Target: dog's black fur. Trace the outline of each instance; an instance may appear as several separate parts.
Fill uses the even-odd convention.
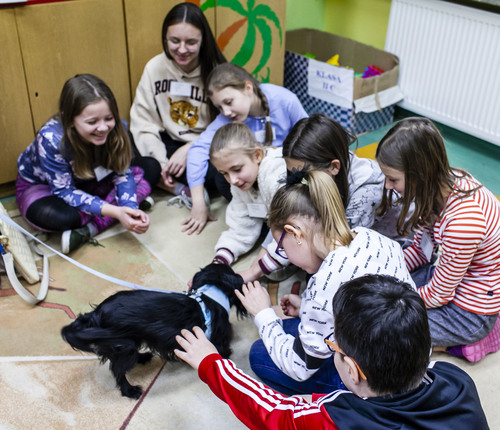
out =
[[[79,315],[76,320],[61,329],[62,337],[75,349],[93,353],[99,356],[101,363],[110,360],[110,367],[123,396],[138,399],[142,393],[141,386],[132,386],[126,379],[126,373],[138,363],[143,364],[149,362],[155,353],[167,360],[176,360],[173,350],[180,347],[174,338],[183,329],[191,330],[195,325],[205,330],[205,319],[199,304],[195,299],[183,293],[174,292],[166,293],[142,290],[120,291],[106,299],[91,312]],[[209,264],[195,275],[190,293],[207,284],[216,285],[228,298],[231,306],[235,305],[238,317],[247,316],[247,312],[235,294],[234,289],[241,290],[243,279],[228,266],[223,264]],[[202,294],[201,297],[212,317],[212,332],[210,340],[225,359],[231,354],[230,342],[232,337],[232,328],[226,310],[212,299]],[[152,352],[138,352],[143,347],[147,347]]]

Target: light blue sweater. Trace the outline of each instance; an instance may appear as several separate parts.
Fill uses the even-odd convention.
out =
[[[274,139],[272,145],[278,147],[282,146],[283,141],[297,121],[308,116],[295,94],[282,87],[271,84],[261,84],[260,87],[266,96],[269,104],[271,123],[273,129]],[[216,131],[231,120],[220,113],[216,118],[199,137],[192,145],[188,153],[187,162],[187,179],[190,188],[204,184],[206,173],[208,168],[210,144]],[[265,121],[264,117],[252,117],[248,116],[244,122],[256,136],[259,141],[258,135],[265,135]]]

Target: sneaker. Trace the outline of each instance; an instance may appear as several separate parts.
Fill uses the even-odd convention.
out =
[[[153,198],[151,196],[147,196],[139,205],[139,209],[140,209],[143,211],[147,211],[151,210],[155,203]]]
[[[490,353],[498,351],[500,348],[500,316],[496,322],[492,331],[483,339],[479,341],[469,345],[464,345],[462,348],[462,353],[464,357],[468,360],[472,362],[476,362],[480,360]]]
[[[61,251],[63,254],[67,254],[75,250],[81,246],[86,243],[90,243],[96,246],[101,246],[98,241],[92,238],[88,226],[85,226],[80,228],[69,230],[64,231],[61,237]]]
[[[463,357],[463,346],[461,345],[454,345],[456,346],[451,346],[446,348],[446,352],[451,355],[457,357]]]

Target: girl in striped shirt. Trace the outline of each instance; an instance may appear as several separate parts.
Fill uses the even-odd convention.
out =
[[[386,178],[385,192],[380,209],[383,213],[395,197],[403,206],[397,225],[400,235],[415,231],[414,243],[404,251],[405,260],[428,311],[433,346],[438,350],[446,350],[455,355],[462,355],[471,361],[478,361],[487,354],[500,349],[500,323],[498,317],[500,309],[500,201],[465,170],[450,168],[442,136],[435,125],[427,118],[407,118],[396,124],[384,137],[377,148],[376,157]],[[407,218],[408,210],[413,201],[415,206],[414,213]],[[439,246],[440,250],[439,260],[435,258]]]

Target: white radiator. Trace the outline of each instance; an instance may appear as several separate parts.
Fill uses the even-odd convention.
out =
[[[439,0],[392,0],[385,50],[400,57],[400,76],[399,85],[406,98],[399,106],[485,140],[500,145],[500,15]]]

